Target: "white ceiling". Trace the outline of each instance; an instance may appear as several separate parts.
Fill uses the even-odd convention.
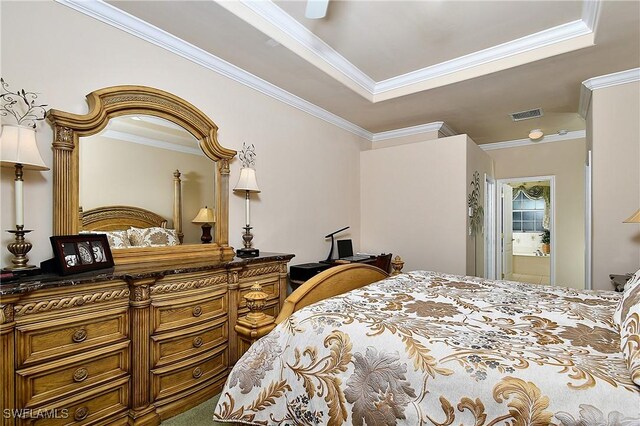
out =
[[[442,121],[456,132],[469,134],[477,143],[484,143],[525,138],[531,128],[542,128],[548,135],[563,129],[572,131],[585,129],[585,122],[578,114],[581,82],[590,78],[640,67],[640,2],[636,1],[398,1],[331,0],[326,18],[314,21],[304,18],[305,3],[301,1],[112,1],[90,5],[74,0],[57,0],[136,34],[314,114],[324,116],[357,133],[371,134]],[[507,113],[537,108],[544,109],[544,117],[513,124]],[[123,11],[137,18],[132,20]]]

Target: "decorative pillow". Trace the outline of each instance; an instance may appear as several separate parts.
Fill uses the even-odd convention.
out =
[[[640,386],[640,270],[638,270],[632,278],[627,282],[621,302],[618,306],[615,314],[620,320],[620,326],[621,348],[628,367],[631,374],[631,378],[636,384]]]
[[[174,229],[169,229],[158,227],[152,227],[148,228],[130,228],[127,232],[132,246],[152,247],[163,246],[174,246],[179,244],[177,233]]]
[[[111,249],[118,248],[126,248],[131,247],[131,245],[128,234],[126,230],[120,231],[83,231],[80,233],[95,234],[105,234],[107,238],[109,245]]]

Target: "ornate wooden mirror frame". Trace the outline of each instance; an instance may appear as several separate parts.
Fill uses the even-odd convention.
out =
[[[223,147],[217,141],[217,126],[203,112],[184,100],[167,92],[145,86],[115,86],[94,91],[86,96],[90,112],[84,116],[52,109],[46,115],[54,128],[53,157],[53,234],[58,235],[78,234],[79,230],[79,138],[99,133],[108,123],[111,118],[125,115],[142,114],[163,118],[181,126],[195,137],[205,155],[216,162],[215,175],[215,212],[216,216],[215,239],[212,244],[189,244],[166,247],[151,247],[114,250],[115,264],[126,264],[156,261],[181,260],[202,258],[226,260],[233,258],[233,248],[228,245],[229,185],[229,162],[237,152]]]

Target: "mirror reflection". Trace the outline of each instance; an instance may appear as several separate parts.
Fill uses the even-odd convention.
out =
[[[215,163],[204,155],[197,140],[183,128],[165,119],[144,115],[128,115],[110,119],[108,124],[100,133],[79,139],[79,198],[81,209],[85,211],[107,206],[130,206],[148,210],[165,218],[169,229],[181,228],[173,221],[175,192],[174,172],[179,169],[181,184],[182,232],[184,233],[183,244],[201,244],[202,223],[191,223],[204,206],[214,207]]]

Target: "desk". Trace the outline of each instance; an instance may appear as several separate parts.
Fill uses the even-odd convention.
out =
[[[291,265],[290,270],[289,278],[292,289],[294,292],[298,287],[309,279],[321,272],[332,267],[351,262],[335,259],[330,262],[326,261],[321,261],[317,263],[309,263],[297,265]],[[375,266],[380,257],[388,256],[390,255],[381,255],[379,256],[372,256],[356,263],[363,263],[370,264]]]

